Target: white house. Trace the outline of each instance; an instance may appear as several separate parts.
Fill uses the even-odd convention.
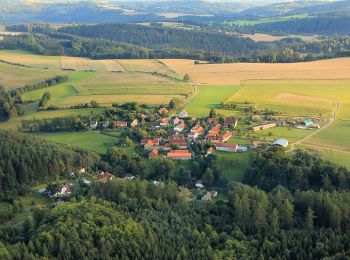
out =
[[[229,152],[237,152],[239,147],[238,144],[234,144],[222,143],[216,143],[216,150],[220,151]]]

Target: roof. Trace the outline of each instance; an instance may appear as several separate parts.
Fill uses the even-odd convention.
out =
[[[163,118],[160,123],[167,124],[168,124],[168,118]]]
[[[227,139],[233,136],[233,132],[228,132],[224,134],[221,138],[223,140]]]
[[[305,119],[304,123],[306,126],[313,125],[313,121],[310,119],[306,120]]]
[[[118,126],[123,125],[127,125],[127,122],[125,121],[116,121],[116,125]]]
[[[207,123],[212,124],[210,123],[214,123],[218,121],[218,119],[214,118],[207,118]]]
[[[187,150],[173,150],[169,152],[168,151],[167,157],[169,158],[184,157],[191,158],[192,156],[192,154]]]
[[[158,152],[159,153],[157,149],[153,149],[149,154],[149,157],[153,158],[158,156]]]
[[[225,128],[226,126],[235,125],[237,121],[238,120],[234,118],[233,117],[225,119],[224,124]]]
[[[168,113],[170,111],[164,107],[162,108],[160,108],[159,111],[160,114],[164,113]]]
[[[131,124],[138,124],[138,119],[134,119]]]
[[[238,148],[238,144],[234,144],[222,143],[217,143],[216,146],[217,147],[223,148],[236,149]]]
[[[288,145],[289,144],[287,139],[286,139],[280,138],[282,139],[278,139],[272,143],[274,144],[272,145],[284,146],[282,147],[287,147]]]

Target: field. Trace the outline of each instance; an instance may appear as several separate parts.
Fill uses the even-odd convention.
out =
[[[101,134],[98,132],[82,132],[84,133],[78,132],[80,133],[40,133],[39,136],[48,140],[59,143],[66,144],[80,148],[87,149],[95,151],[99,153],[105,153],[109,147],[115,144],[118,139],[107,135]]]
[[[39,81],[58,75],[67,75],[69,72],[53,69],[31,68],[22,67],[8,64],[0,62],[0,85],[2,85],[6,88],[11,89],[23,86],[27,84]]]
[[[223,86],[217,85],[219,86],[200,85],[202,86],[198,86],[198,93],[193,99],[187,107],[186,105],[186,110],[189,114],[194,115],[207,117],[211,108],[217,108],[221,102],[232,96],[235,92],[239,90],[239,86]],[[227,111],[218,110],[218,112],[227,114]]]
[[[266,23],[281,22],[291,20],[302,19],[309,18],[311,17],[307,14],[297,14],[299,15],[281,16],[279,17],[263,18],[255,20],[246,20],[230,21],[224,22],[225,25],[238,26],[251,26]]]
[[[312,41],[317,40],[317,36],[296,35],[280,36],[273,35],[260,33],[256,33],[252,34],[245,34],[239,35],[244,38],[248,38],[253,40],[257,42],[261,41],[266,42],[270,42],[277,41],[288,38],[299,38],[305,41]]]
[[[323,79],[350,79],[350,58],[339,58],[335,59],[310,62],[281,64],[249,63],[210,64],[205,64],[195,65],[193,60],[181,60],[167,59],[162,61],[181,75],[189,74],[191,80],[198,84],[219,85],[237,85],[246,80],[266,80],[270,79],[289,80],[299,80],[314,79],[318,80]]]

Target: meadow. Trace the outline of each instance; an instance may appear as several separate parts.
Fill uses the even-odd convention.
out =
[[[244,20],[232,21],[228,21],[224,22],[224,25],[239,26],[251,26],[266,23],[280,22],[284,21],[300,19],[310,18],[312,17],[307,14],[297,14],[299,15],[294,15],[284,16],[274,17],[264,18],[253,20]]]
[[[112,146],[117,142],[118,138],[96,132],[89,131],[87,132],[83,132],[51,133],[43,133],[37,134],[41,137],[54,142],[59,143],[66,144],[80,148],[85,149],[91,150],[95,151],[99,153],[106,153],[107,149]]]
[[[239,90],[239,86],[221,86],[219,85],[215,86],[203,85],[199,85],[198,88],[198,92],[191,102],[186,107],[186,111],[191,115],[201,116],[205,117],[209,115],[210,109],[216,109],[220,106],[221,102],[231,97],[235,93]],[[227,114],[231,113],[235,113],[234,111],[230,111],[218,110],[219,113]]]

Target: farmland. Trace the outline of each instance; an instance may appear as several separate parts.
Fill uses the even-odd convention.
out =
[[[267,18],[263,18],[255,20],[241,20],[229,22],[229,21],[224,22],[224,25],[239,26],[251,26],[266,23],[280,22],[284,21],[301,19],[310,18],[312,17],[307,14],[297,14],[299,15],[294,15],[275,17]]]

